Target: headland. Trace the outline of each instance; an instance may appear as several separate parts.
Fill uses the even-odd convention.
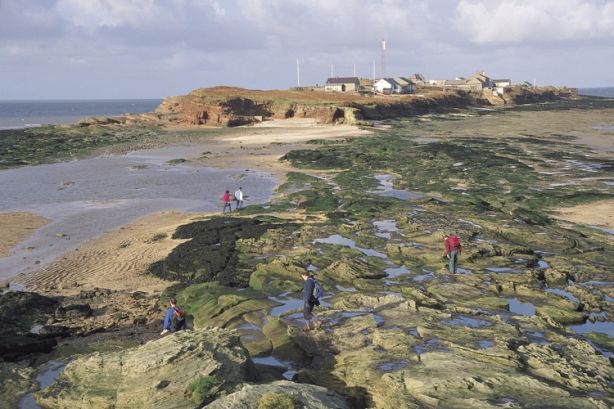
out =
[[[50,386],[23,399],[35,399],[41,407],[66,407],[86,401],[92,407],[168,407],[169,393],[177,407],[281,407],[459,407],[468,408],[529,407],[608,408],[613,402],[614,276],[608,266],[614,250],[610,225],[613,209],[612,100],[546,92],[498,107],[461,92],[381,99],[303,91],[264,92],[217,88],[165,100],[154,114],[83,120],[74,125],[9,131],[14,147],[2,155],[2,166],[11,167],[180,145],[189,152],[175,162],[187,167],[244,168],[269,173],[279,182],[273,196],[227,215],[217,211],[155,213],[100,235],[35,271],[11,280],[30,291],[2,294],[4,334],[2,398],[13,405],[25,394],[38,389],[36,375],[60,367],[60,374]],[[326,290],[321,308],[315,310],[324,321],[323,330],[302,332],[302,283],[299,273],[309,267]],[[175,296],[187,310],[193,330],[157,339],[168,296]],[[453,230],[464,244],[458,273],[449,274],[443,254],[443,236]],[[15,227],[26,226],[17,216],[4,215]]]

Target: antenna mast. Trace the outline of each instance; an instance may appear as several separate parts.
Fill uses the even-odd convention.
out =
[[[297,70],[297,87],[300,88],[300,66],[299,59],[296,60]]]
[[[385,57],[386,43],[384,39],[382,39],[381,42],[381,70],[382,78],[385,78],[386,76],[385,65]]]

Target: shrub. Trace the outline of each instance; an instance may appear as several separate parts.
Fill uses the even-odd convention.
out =
[[[283,393],[266,393],[261,396],[258,405],[258,409],[295,409],[295,405],[293,399],[289,394]]]
[[[215,395],[216,391],[216,387],[221,384],[221,380],[215,376],[201,376],[189,385],[186,392],[193,402],[199,404],[211,398]]]

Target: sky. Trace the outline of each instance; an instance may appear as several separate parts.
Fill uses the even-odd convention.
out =
[[[564,85],[578,87],[614,86],[614,0],[0,0],[0,99],[87,99],[154,98],[184,94],[195,88],[222,85],[262,89],[284,89],[297,85],[296,60],[300,61],[301,85],[324,83],[334,67],[334,76],[352,76],[355,64],[357,76],[372,78],[374,60],[377,78],[382,76],[380,43],[385,39],[385,75],[390,76],[407,76],[420,72],[430,79],[466,77],[479,70],[494,78],[510,78],[513,82],[534,81],[539,85]]]

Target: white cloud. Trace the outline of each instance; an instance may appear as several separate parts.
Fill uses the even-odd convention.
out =
[[[504,0],[489,1],[461,0],[457,7],[453,23],[456,28],[467,35],[471,41],[482,44],[511,43],[536,43],[546,41],[567,41],[614,37],[614,1],[594,0]]]
[[[137,26],[141,26],[156,20],[162,15],[162,11],[155,0],[90,0],[86,1],[80,0],[58,0],[56,8],[57,12],[74,25],[92,30],[101,27],[116,27],[124,25]]]

